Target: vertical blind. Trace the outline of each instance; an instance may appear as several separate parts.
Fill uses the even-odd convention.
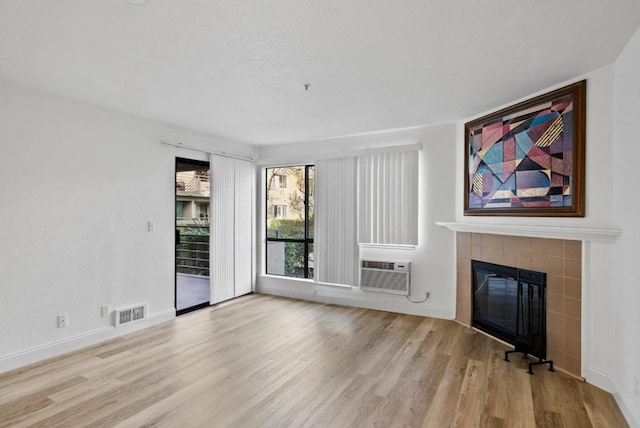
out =
[[[218,303],[251,292],[252,268],[252,243],[251,234],[252,228],[254,167],[252,163],[235,159],[211,155],[211,186],[210,265],[211,303]]]
[[[369,154],[358,157],[359,223],[358,239],[360,243],[408,245],[418,245],[418,150]]]
[[[358,252],[356,219],[357,221],[356,157],[321,160],[315,163],[315,201],[314,274],[316,281],[336,284],[357,285],[358,281]]]

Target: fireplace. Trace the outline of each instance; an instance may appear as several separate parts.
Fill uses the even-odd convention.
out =
[[[462,324],[471,327],[473,323],[473,285],[472,260],[529,270],[546,274],[546,359],[554,361],[554,368],[581,378],[581,276],[582,254],[580,241],[495,235],[482,233],[458,232],[456,236],[457,289],[456,294],[456,320]]]
[[[526,355],[531,355],[543,362],[546,358],[546,274],[541,272],[472,260],[473,288],[473,306],[472,325],[477,328],[514,346],[515,350],[509,352],[521,352]],[[508,352],[504,358],[508,360]],[[549,367],[553,369],[552,362]]]

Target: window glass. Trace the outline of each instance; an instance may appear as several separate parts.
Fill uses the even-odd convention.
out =
[[[267,273],[272,274],[308,278],[313,277],[312,258],[313,230],[313,166],[306,165],[271,168],[266,168],[266,201]]]

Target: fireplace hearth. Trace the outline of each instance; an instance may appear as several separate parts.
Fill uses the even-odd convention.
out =
[[[514,346],[514,350],[505,352],[505,360],[508,361],[509,354],[514,352],[523,353],[525,358],[530,355],[537,358],[537,362],[530,363],[528,373],[533,375],[532,366],[540,364],[549,364],[549,371],[553,371],[553,361],[546,360],[546,273],[472,260],[473,298],[472,325],[476,328],[504,341]]]

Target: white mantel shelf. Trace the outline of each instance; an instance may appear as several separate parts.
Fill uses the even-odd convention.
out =
[[[562,227],[509,225],[454,222],[436,222],[437,225],[456,232],[466,232],[502,235],[558,239],[611,243],[615,242],[621,233],[621,230],[610,228],[603,229],[597,228],[584,228]]]

